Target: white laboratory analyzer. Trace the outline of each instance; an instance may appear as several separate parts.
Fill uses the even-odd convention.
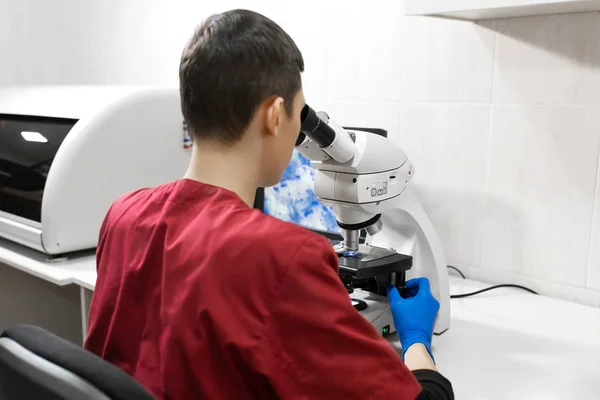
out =
[[[113,201],[122,194],[143,187],[151,187],[181,178],[185,173],[191,154],[191,146],[183,121],[177,88],[68,87],[20,87],[0,89],[0,237],[37,250],[48,255],[56,255],[96,248],[101,222]]]

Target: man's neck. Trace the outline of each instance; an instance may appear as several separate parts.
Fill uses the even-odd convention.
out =
[[[194,145],[192,157],[185,178],[224,188],[237,194],[249,207],[253,207],[257,186],[258,166],[256,162],[253,158],[252,152],[240,147],[235,147],[229,148],[209,143],[199,143]]]

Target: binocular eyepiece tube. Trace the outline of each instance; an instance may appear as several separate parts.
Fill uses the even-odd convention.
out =
[[[300,146],[307,138],[317,145],[326,154],[338,163],[344,163],[348,162],[354,157],[355,147],[353,137],[341,127],[331,121],[325,113],[316,113],[310,106],[305,105],[301,112],[301,127],[299,136],[296,142],[296,146]]]

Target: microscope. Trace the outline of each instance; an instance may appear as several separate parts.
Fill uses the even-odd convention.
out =
[[[426,277],[430,280],[432,293],[441,304],[433,333],[440,335],[450,327],[450,300],[447,267],[439,239],[429,218],[418,201],[409,184],[415,173],[414,167],[405,154],[396,144],[385,137],[367,129],[343,128],[330,119],[325,112],[316,112],[306,104],[301,113],[301,130],[296,145],[297,150],[310,160],[315,169],[314,190],[320,202],[332,208],[342,232],[343,241],[335,247],[339,261],[339,274],[347,288],[353,305],[384,336],[395,332],[390,307],[386,295],[387,284],[394,284],[403,296],[406,279],[414,277]],[[366,232],[364,241],[360,232]]]

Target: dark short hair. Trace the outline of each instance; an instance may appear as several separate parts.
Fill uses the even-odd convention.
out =
[[[290,36],[277,24],[263,15],[247,10],[234,10],[211,16],[200,25],[183,51],[179,70],[181,106],[188,128],[197,139],[215,139],[225,143],[233,143],[241,137],[260,104],[270,96],[282,96],[288,115],[292,112],[294,97],[301,88],[301,73],[305,69],[302,54]]]

